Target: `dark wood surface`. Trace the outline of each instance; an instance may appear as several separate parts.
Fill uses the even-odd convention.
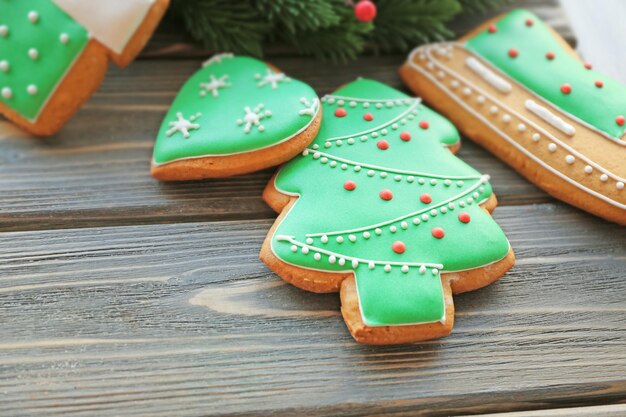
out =
[[[516,266],[502,280],[482,290],[455,297],[456,322],[453,334],[445,339],[407,346],[363,347],[352,341],[340,317],[338,296],[309,294],[286,285],[258,260],[259,247],[275,216],[259,196],[273,170],[227,179],[162,185],[149,177],[148,169],[155,132],[174,95],[206,53],[188,45],[181,36],[165,29],[150,45],[144,57],[123,71],[113,69],[101,89],[58,136],[43,141],[32,139],[0,120],[0,416],[55,415],[160,416],[241,415],[452,415],[541,410],[539,415],[623,415],[626,409],[626,231],[554,200],[467,140],[458,155],[481,171],[490,174],[501,204],[494,215],[509,237],[518,257]],[[367,56],[346,65],[332,65],[276,52],[270,61],[313,86],[321,95],[358,76],[371,77],[401,88],[396,71],[404,56]],[[528,3],[567,34],[561,12],[550,2],[533,1]]]

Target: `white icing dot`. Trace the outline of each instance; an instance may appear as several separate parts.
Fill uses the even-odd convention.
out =
[[[436,217],[438,213],[439,212],[435,209],[431,209],[430,212],[430,213],[432,217]]]
[[[430,182],[430,184],[434,186],[435,185],[437,184],[437,180],[435,179],[431,179]]]
[[[435,67],[435,66],[432,62],[428,62],[426,65],[426,66],[429,70],[433,70]]]
[[[336,261],[336,256],[332,255],[328,257],[330,258],[328,259],[329,263],[334,264]]]
[[[502,121],[505,123],[509,123],[511,120],[511,116],[507,114],[504,114],[502,117]]]
[[[328,237],[325,235],[324,234],[321,238],[321,242],[323,243],[327,243],[328,241]]]
[[[334,168],[335,167],[337,166],[337,162],[335,161],[331,161],[329,165]]]
[[[398,125],[399,124],[396,123],[392,124],[391,128],[394,130],[397,130],[398,129]]]
[[[526,131],[526,125],[522,123],[520,123],[517,128],[517,129],[519,132],[523,132]]]
[[[301,250],[304,255],[305,253],[305,255],[309,253],[309,248],[307,246],[303,246]]]
[[[466,203],[464,201],[460,201],[459,204],[460,207],[466,207]]]
[[[389,175],[385,172],[381,172],[380,175],[381,178],[385,178]]]
[[[343,141],[342,140],[339,140],[335,141],[336,146],[338,146],[338,147],[343,145]]]
[[[303,150],[302,154],[303,156],[307,156],[309,154],[309,150],[308,149],[304,149],[306,150]]]
[[[345,104],[344,100],[341,100],[341,99],[337,101],[337,105],[339,106],[343,106]]]
[[[575,157],[571,155],[567,155],[565,158],[565,161],[569,164],[573,164],[575,161]]]
[[[344,170],[346,170],[348,167],[348,165],[344,163],[341,165],[341,169]]]
[[[368,170],[367,174],[370,178],[371,177],[375,175],[375,172],[372,170]]]
[[[1,93],[2,97],[6,99],[10,99],[12,96],[12,90],[8,87],[4,87],[3,89],[2,87]]]
[[[28,55],[32,60],[36,60],[38,58],[39,54],[37,50],[38,49],[32,48],[31,47],[28,51]]]
[[[355,140],[353,138],[349,138],[347,141],[347,143],[351,145],[355,143]]]
[[[315,253],[314,255],[314,259],[317,261],[319,261],[321,258],[321,254],[319,253]]]
[[[364,135],[363,136],[362,135],[360,139],[363,143],[364,142],[368,140],[368,136]]]
[[[328,158],[326,157],[322,157],[320,160],[321,163],[324,164],[328,162]]]
[[[9,61],[3,60],[1,61],[0,62],[0,70],[5,73],[9,71],[10,67]]]
[[[360,172],[362,168],[362,167],[358,165],[354,167],[354,171],[356,172]]]
[[[394,105],[392,101],[387,101],[386,104],[386,106],[390,108],[394,106],[392,105]]]
[[[338,236],[336,239],[336,242],[339,243],[343,243],[344,239],[342,236]]]
[[[333,97],[329,97],[327,101],[330,104],[334,104],[335,102],[335,98]]]
[[[593,169],[590,165],[586,165],[584,169],[584,171],[585,173],[590,174],[592,173]]]
[[[338,264],[342,266],[345,265],[346,261],[345,258],[341,258],[338,260]]]
[[[472,92],[470,88],[466,87],[462,90],[463,95],[467,96],[471,95],[471,91]]]
[[[413,223],[416,225],[420,224],[421,220],[420,222],[420,219],[417,217],[413,219]]]
[[[429,218],[428,214],[424,214],[421,217],[423,222],[424,221],[428,221],[429,219]]]
[[[536,142],[540,140],[541,137],[540,134],[536,133],[535,132],[532,136],[532,140]]]
[[[371,261],[368,263],[368,267],[371,271],[372,270],[375,268],[375,263]]]
[[[396,175],[395,177],[394,175],[394,180],[396,181],[400,181],[402,180],[402,176],[400,175]]]
[[[377,235],[381,235],[382,234],[382,230],[380,228],[376,228],[375,230],[375,234]]]
[[[397,231],[397,227],[395,226],[391,226],[390,228],[390,232],[393,233],[395,233]]]
[[[348,237],[348,238],[351,242],[355,242],[357,239],[355,235],[351,234]]]
[[[616,183],[616,188],[620,190],[624,189],[624,183],[620,181]]]
[[[357,103],[355,101],[351,101],[349,104],[349,106],[353,108],[357,106]]]
[[[495,106],[491,106],[489,110],[490,113],[492,114],[496,114],[498,112],[498,108]]]
[[[438,269],[434,268],[432,270],[432,274],[436,276],[438,273],[439,272]]]
[[[484,96],[480,95],[476,99],[479,104],[483,104],[485,101],[486,100]]]
[[[381,129],[381,134],[384,136],[388,134],[388,130],[387,129],[383,129],[382,131]]]
[[[414,176],[409,176],[406,179],[408,180],[406,181],[410,183],[414,182],[415,179]]]
[[[421,265],[419,269],[419,273],[423,275],[427,270],[427,268],[423,265]]]
[[[378,109],[380,109],[384,106],[383,105],[382,103],[378,103],[374,106]]]
[[[448,210],[447,207],[444,206],[440,208],[441,213],[445,214],[445,212],[446,214]]]
[[[448,179],[447,179],[444,181],[444,185],[448,187],[449,186],[451,185],[452,181]]]
[[[30,11],[28,14],[28,18],[31,22],[32,23],[37,23],[39,19],[39,17],[38,13],[34,11]]]
[[[608,176],[606,174],[602,174],[600,177],[600,179],[602,182],[606,182],[608,180]]]
[[[309,238],[306,239],[306,243],[309,244],[313,244],[314,242],[314,240],[313,239],[309,237]]]
[[[453,89],[458,87],[459,86],[459,82],[456,80],[452,80],[454,81],[451,81],[450,85]]]
[[[33,84],[31,84],[27,86],[27,91],[29,95],[36,95],[38,91],[37,87]]]
[[[370,103],[369,102],[365,102],[364,104],[363,102],[363,106],[364,108],[368,108],[370,107]]]
[[[388,264],[384,266],[384,271],[386,272],[390,272],[391,270],[391,265]]]
[[[332,145],[332,143],[330,142],[325,142],[324,146],[327,148],[330,148]]]
[[[464,181],[463,180],[459,180],[458,182],[457,180],[457,185],[458,187],[462,187],[464,185]]]
[[[0,36],[4,37],[8,35],[9,31],[8,26],[4,25],[0,25]]]
[[[455,204],[454,202],[450,202],[448,205],[448,207],[450,210],[454,210],[455,208]]]
[[[445,77],[445,73],[443,71],[439,71],[437,74],[438,77],[441,78],[441,79]]]
[[[374,133],[371,133],[371,136],[374,138],[376,138],[380,135],[376,132],[372,132]]]
[[[405,273],[409,272],[409,268],[408,265],[404,265],[401,267],[401,271],[404,273]]]
[[[263,132],[265,129],[266,128],[262,125],[259,125],[257,128],[259,132]]]
[[[478,192],[474,192],[472,195],[474,199],[478,199],[480,195]]]
[[[291,249],[292,252],[297,252],[298,249],[296,245],[292,245],[290,249]]]
[[[418,183],[423,185],[424,183],[425,185],[425,179],[421,178],[419,178],[418,181]]]
[[[548,150],[551,152],[555,152],[557,149],[557,145],[553,143],[550,143],[548,146]]]
[[[313,158],[316,159],[320,158],[321,154],[319,152],[315,152],[313,155]]]
[[[359,263],[355,258],[354,260],[352,260],[351,264],[353,269],[356,269],[358,267]]]
[[[402,223],[401,221],[401,228],[405,230],[407,229],[408,225],[404,220]]]
[[[64,44],[67,44],[69,41],[69,35],[66,33],[62,33],[59,37],[60,42]]]
[[[363,236],[365,239],[369,239],[371,236],[370,232],[365,231],[363,234]]]

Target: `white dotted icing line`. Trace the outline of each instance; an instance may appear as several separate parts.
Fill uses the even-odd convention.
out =
[[[512,85],[503,78],[497,75],[474,57],[468,57],[465,62],[468,67],[469,68],[486,82],[501,92],[507,94],[512,91]]]

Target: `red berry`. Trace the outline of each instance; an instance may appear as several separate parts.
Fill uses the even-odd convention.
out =
[[[387,150],[389,147],[389,143],[385,140],[384,139],[377,142],[377,147],[382,150]]]
[[[356,183],[355,182],[351,180],[346,180],[344,184],[344,188],[349,191],[353,191],[356,187]]]
[[[425,193],[420,196],[420,201],[423,203],[428,204],[432,202],[432,197],[427,193]]]
[[[593,69],[592,68],[592,64],[588,62],[586,62],[585,64],[584,62],[584,67],[589,70]]]
[[[375,5],[372,1],[368,0],[361,0],[356,4],[355,9],[355,16],[358,21],[363,22],[369,22],[373,21],[377,14],[377,9]]]
[[[489,33],[493,33],[497,32],[497,27],[495,25],[491,24],[490,26],[489,24],[488,31]]]
[[[424,120],[420,121],[419,124],[420,128],[424,129],[428,129],[429,127],[429,125],[428,121]]]
[[[604,84],[603,85],[603,81],[599,80],[596,80],[598,81],[594,81],[596,82],[594,83],[596,87],[601,88],[602,88]]]
[[[400,134],[400,139],[406,142],[411,140],[411,134],[409,132],[405,131]]]
[[[388,201],[392,199],[393,197],[393,195],[391,191],[387,189],[383,189],[379,194],[380,198],[386,201]]]
[[[624,125],[626,121],[625,117],[621,115],[620,115],[616,117],[616,123],[620,126],[624,126]]]
[[[512,58],[517,58],[519,55],[518,49],[512,48],[510,50],[509,48],[508,55]]]
[[[463,223],[469,223],[471,219],[469,213],[465,212],[461,212],[458,216],[458,219]]]
[[[527,19],[525,22],[526,26],[530,27],[533,26],[534,22],[532,19]]]
[[[406,249],[406,245],[401,241],[397,241],[392,244],[392,250],[397,253],[400,254],[404,253]]]
[[[549,60],[553,60],[555,58],[555,54],[551,51],[546,53],[546,58]]]
[[[572,88],[570,84],[565,83],[565,84],[562,85],[560,89],[563,94],[569,94],[572,92]]]
[[[364,120],[368,121],[372,121],[374,118],[374,117],[371,113],[367,113],[363,116]]]
[[[346,116],[347,115],[347,111],[343,108],[337,108],[334,113],[336,117],[340,117],[341,118]]]
[[[440,239],[444,237],[445,235],[444,231],[443,229],[439,227],[436,227],[432,229],[432,234],[435,238]]]

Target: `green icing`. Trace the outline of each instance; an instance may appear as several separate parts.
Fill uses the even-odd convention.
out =
[[[19,114],[30,120],[36,120],[42,108],[83,49],[88,41],[88,34],[85,29],[49,0],[0,0],[0,101]],[[29,18],[29,12],[37,12],[38,18],[34,24]],[[31,48],[37,51],[37,58],[33,59],[28,55]],[[36,87],[36,93],[29,95],[28,86]],[[67,35],[67,42],[62,41],[62,34]]]
[[[314,103],[317,97],[313,89],[304,83],[287,77],[274,83],[265,80],[266,75],[278,76],[266,63],[249,57],[234,57],[225,54],[216,56],[189,78],[178,94],[166,116],[157,137],[154,152],[154,163],[165,163],[184,158],[249,152],[273,145],[285,140],[310,125],[315,115],[314,111],[303,113],[305,109],[318,110]],[[264,106],[257,112],[265,116],[259,121],[262,127],[252,125],[246,134],[246,106],[253,112],[260,103]],[[171,123],[178,120],[177,113],[198,126],[188,129],[189,134],[186,138],[182,132],[174,129]],[[224,85],[215,89],[208,87],[213,79],[215,85],[222,81]]]
[[[554,36],[548,27],[533,14],[524,10],[514,10],[495,23],[497,30],[494,34],[485,30],[467,41],[465,46],[471,51],[481,56],[509,76],[559,108],[614,138],[619,138],[626,132],[626,126],[619,126],[616,122],[616,116],[626,114],[626,87],[618,82],[595,71],[586,69],[580,61],[567,53]],[[561,93],[560,87],[567,82],[573,87],[570,94]],[[507,53],[512,47],[520,52],[517,58],[511,58]],[[546,52],[553,52],[556,57],[552,60],[546,59]],[[604,88],[599,88],[595,86],[596,79],[604,82]],[[533,23],[530,27],[526,25],[526,19],[532,19]]]
[[[281,192],[301,196],[277,228],[272,240],[273,251],[283,261],[306,268],[328,271],[354,271],[364,320],[369,325],[394,325],[437,321],[444,317],[444,301],[438,269],[453,271],[479,267],[501,259],[508,253],[509,244],[501,229],[477,204],[492,194],[491,186],[473,169],[454,156],[442,144],[458,143],[458,133],[452,124],[443,117],[400,92],[375,81],[359,79],[323,99],[324,118],[319,134],[308,150],[285,165],[279,172],[275,184]],[[395,241],[402,241],[407,247],[401,255],[391,248]],[[439,240],[431,234],[434,227],[442,227],[446,236]],[[393,199],[385,201],[378,194],[384,189],[392,191]],[[467,212],[472,220],[466,224],[457,219],[460,212]],[[433,198],[430,204],[421,203],[420,196],[426,192]],[[345,190],[344,183],[350,180],[357,184],[353,191]],[[383,151],[377,146],[380,140],[387,141],[389,148]],[[346,117],[336,117],[335,110],[345,108]],[[408,142],[400,138],[404,132],[411,134]],[[374,120],[366,121],[363,116],[370,112]],[[429,122],[427,130],[419,126],[422,121]],[[423,263],[428,266],[420,273]],[[435,217],[429,212],[436,209]],[[302,252],[305,245],[309,253]],[[388,263],[390,272],[384,271]]]

